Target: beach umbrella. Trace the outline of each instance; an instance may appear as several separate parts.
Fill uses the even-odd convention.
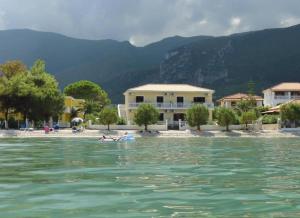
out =
[[[77,118],[73,118],[71,122],[74,123],[79,123],[83,122],[83,119],[79,117],[75,117]]]

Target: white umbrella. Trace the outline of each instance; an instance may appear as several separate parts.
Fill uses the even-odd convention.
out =
[[[83,119],[79,117],[75,117],[77,118],[73,118],[71,122],[74,123],[79,123],[83,122]]]

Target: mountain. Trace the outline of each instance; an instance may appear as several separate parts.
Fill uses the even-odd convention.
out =
[[[57,77],[61,88],[70,83],[82,79],[90,80],[99,84],[108,92],[114,103],[123,102],[123,93],[127,88],[146,83],[186,83],[208,87],[216,90],[216,98],[234,92],[247,90],[247,82],[252,79],[256,84],[256,90],[259,95],[262,89],[282,81],[300,81],[300,25],[287,28],[270,29],[218,37],[203,36],[187,37],[174,36],[142,47],[133,46],[127,41],[121,42],[113,40],[88,40],[71,38],[55,33],[41,32],[24,29],[20,30],[8,30],[0,31],[0,63],[12,59],[20,59],[30,66],[38,58],[45,60],[47,64],[47,70]]]

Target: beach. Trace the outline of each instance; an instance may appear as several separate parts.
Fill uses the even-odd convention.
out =
[[[122,136],[127,132],[137,138],[142,137],[150,137],[173,138],[184,138],[207,137],[217,138],[240,137],[247,137],[270,138],[289,138],[300,137],[300,130],[292,131],[271,130],[251,131],[233,130],[229,132],[223,131],[190,131],[192,130],[181,131],[175,130],[163,131],[152,133],[144,133],[139,131],[131,130],[114,130],[110,131],[104,130],[89,130],[87,129],[82,132],[73,133],[71,129],[64,129],[57,132],[51,132],[47,134],[42,130],[27,131],[15,130],[0,130],[0,138],[99,138],[104,135],[115,136]]]

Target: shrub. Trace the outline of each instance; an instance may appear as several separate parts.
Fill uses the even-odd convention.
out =
[[[119,116],[117,123],[117,125],[126,125],[126,120],[124,118],[120,117]]]
[[[134,116],[134,121],[138,126],[144,125],[145,129],[145,131],[147,131],[148,125],[154,124],[157,123],[157,122],[159,118],[159,113],[157,109],[153,106],[150,104],[141,104],[138,108]]]
[[[207,123],[209,115],[209,112],[207,108],[203,105],[198,104],[196,105],[195,105],[189,109],[188,108],[187,115],[187,120],[188,124],[192,127],[197,127],[197,130],[200,130],[200,125],[203,125]]]
[[[105,108],[100,112],[99,116],[99,120],[101,124],[107,125],[107,129],[110,130],[110,125],[116,123],[118,121],[118,117],[117,112],[115,109],[111,108]]]
[[[284,120],[295,121],[300,120],[300,104],[296,103],[290,103],[288,104],[282,105],[280,109],[281,113],[281,118],[284,122]]]
[[[233,124],[234,123],[236,118],[235,115],[234,111],[232,109],[224,108],[225,107],[218,109],[217,117],[218,123],[220,126],[224,126],[226,127],[226,131],[229,131],[229,125]]]
[[[262,119],[262,123],[265,124],[276,124],[279,117],[278,115],[264,115]]]
[[[250,111],[243,112],[241,116],[241,123],[246,125],[246,129],[248,129],[248,124],[249,124],[256,120],[257,118],[256,112],[253,110],[248,110]]]

